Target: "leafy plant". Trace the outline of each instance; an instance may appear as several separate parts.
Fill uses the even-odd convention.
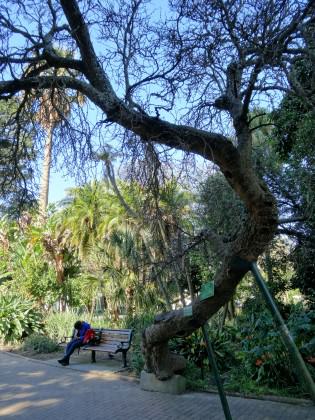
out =
[[[292,310],[290,316],[288,320],[288,326],[295,341],[299,349],[303,356],[307,358],[310,357],[315,356],[315,310],[305,311],[301,305],[295,305]]]
[[[131,353],[131,359],[130,363],[133,370],[136,374],[138,376],[139,376],[144,367],[144,359],[143,357],[139,346],[133,346],[133,349]]]
[[[281,339],[280,332],[275,328],[271,314],[266,310],[261,312],[256,311],[249,314],[244,315],[239,318],[238,325],[240,337],[240,345],[239,349],[235,354],[241,368],[235,367],[231,370],[230,374],[231,382],[239,381],[237,383],[252,381],[261,386],[261,385],[280,389],[284,387],[288,388],[296,387],[298,384],[296,376],[287,351]],[[302,307],[293,307],[287,322],[289,328],[298,347],[305,358],[314,355],[314,331],[315,327],[314,323],[315,315],[313,311],[305,312]]]
[[[29,335],[34,332],[38,332],[42,327],[42,318],[41,314],[32,301],[28,301],[22,300],[22,298],[13,294],[6,294],[1,296],[0,297],[0,337],[5,343],[10,342],[16,342]]]
[[[184,338],[178,338],[173,340],[170,346],[171,350],[181,354],[189,361],[194,363],[201,371],[201,377],[204,378],[204,369],[205,365],[208,365],[207,352],[206,346],[201,332],[199,329],[192,334],[188,337]]]
[[[199,329],[189,336],[183,339],[182,338],[173,340],[172,346],[172,350],[181,354],[188,360],[192,362],[201,369],[201,377],[204,378],[204,368],[209,365],[206,344],[201,330]],[[223,331],[209,331],[209,337],[215,353],[216,360],[220,373],[227,371],[235,362],[234,352],[235,350],[235,332],[233,328],[228,327]]]
[[[26,338],[23,344],[22,349],[25,350],[29,350],[33,351],[37,353],[50,353],[58,350],[59,348],[58,344],[55,341],[48,337],[44,335],[40,334],[32,334],[32,335]]]

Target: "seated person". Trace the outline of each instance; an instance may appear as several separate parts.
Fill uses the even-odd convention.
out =
[[[91,328],[89,324],[87,322],[78,320],[80,321],[75,321],[74,328],[75,330],[72,339],[67,345],[64,357],[57,361],[63,366],[67,366],[69,365],[70,357],[73,353],[75,349],[80,347],[83,343],[83,339],[85,334],[87,330]]]

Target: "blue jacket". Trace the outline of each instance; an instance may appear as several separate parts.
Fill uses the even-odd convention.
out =
[[[90,324],[86,323],[88,322],[83,321],[78,335],[81,341],[82,341],[87,330],[91,328]]]

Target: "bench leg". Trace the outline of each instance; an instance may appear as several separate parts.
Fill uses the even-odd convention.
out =
[[[127,367],[127,363],[126,354],[127,352],[126,351],[122,351],[123,365],[124,368]]]
[[[91,361],[92,363],[96,363],[96,358],[95,357],[96,353],[95,350],[92,350],[91,353]]]

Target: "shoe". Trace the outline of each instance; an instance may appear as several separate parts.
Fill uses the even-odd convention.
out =
[[[59,360],[58,359],[58,363],[63,364],[61,363],[65,362],[65,359],[64,358]]]
[[[62,366],[68,366],[69,364],[69,362],[65,361],[61,362],[60,362]]]

